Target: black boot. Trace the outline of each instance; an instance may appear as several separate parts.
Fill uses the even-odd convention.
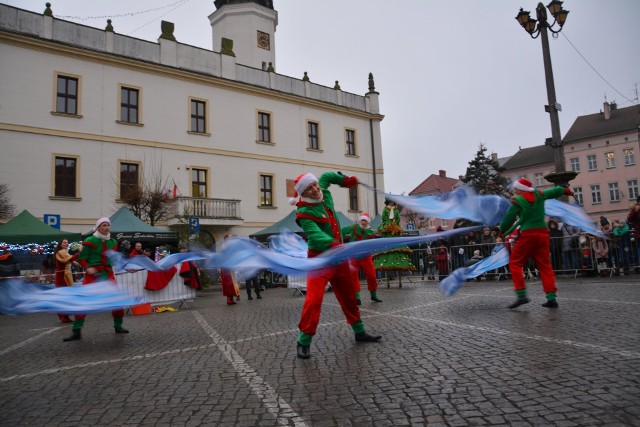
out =
[[[530,300],[529,298],[525,296],[520,296],[522,297],[518,297],[518,298],[515,302],[508,306],[509,309],[513,309],[518,307],[521,305],[526,304],[530,302]]]
[[[261,295],[259,294],[261,293],[257,293],[256,299],[257,298],[258,299],[262,299]]]
[[[379,341],[382,337],[381,335],[374,335],[370,334],[367,332],[361,332],[363,333],[359,333],[355,334],[355,337],[356,341],[361,342],[375,342]]]
[[[63,338],[63,341],[67,342],[81,339],[81,330],[79,329],[77,330],[72,330],[72,334],[69,337]]]
[[[129,333],[129,331],[125,329],[120,326],[121,327],[115,327],[115,333],[118,334],[124,334]]]
[[[559,306],[556,300],[550,300],[543,304],[542,305],[543,307],[548,308],[558,308]]]
[[[306,346],[299,343],[297,345],[297,357],[302,359],[306,359],[310,358],[310,346]]]
[[[248,300],[253,300],[253,298],[251,294],[249,292],[248,294]]]
[[[359,299],[356,300],[357,304],[357,305],[361,305],[361,300]]]
[[[382,299],[381,301],[378,297],[377,299],[377,296],[372,296],[371,299],[373,302],[382,302]]]

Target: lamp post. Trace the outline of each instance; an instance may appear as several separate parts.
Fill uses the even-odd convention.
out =
[[[538,3],[536,10],[537,20],[530,17],[530,12],[521,9],[515,18],[530,36],[534,39],[540,37],[542,45],[548,103],[545,109],[550,115],[552,137],[544,143],[553,147],[554,153],[555,172],[545,176],[546,180],[557,185],[568,186],[569,182],[577,176],[577,172],[566,171],[561,136],[558,113],[562,108],[556,100],[555,88],[549,46],[548,34],[549,30],[555,38],[561,32],[569,12],[562,8],[563,1],[557,0],[552,0],[547,7],[554,18],[554,22],[550,25],[547,19],[547,12],[543,3]]]

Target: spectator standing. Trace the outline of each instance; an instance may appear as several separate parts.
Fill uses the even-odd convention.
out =
[[[596,261],[597,267],[599,274],[603,277],[607,275],[607,271],[606,271],[609,267],[608,261],[609,257],[609,248],[607,242],[607,240],[601,237],[595,237],[592,242],[592,248]]]
[[[615,274],[620,274],[620,267],[625,275],[629,274],[630,261],[631,257],[631,237],[628,224],[627,224],[620,220],[615,220],[613,224],[613,229],[612,233],[614,237],[614,241],[617,247],[615,256],[618,269]]]
[[[547,223],[547,225],[549,230],[550,240],[551,264],[554,271],[562,270],[563,250],[563,232],[558,228],[558,223],[555,219],[551,218]]]
[[[628,224],[633,230],[631,237],[632,243],[632,247],[635,253],[635,262],[638,267],[635,269],[637,273],[640,268],[640,196],[638,196],[635,203],[631,204],[627,219]]]
[[[563,234],[562,244],[563,258],[563,270],[578,270],[579,248],[579,237],[581,232],[579,228],[565,223],[558,223],[559,226]]]
[[[140,256],[144,256],[146,255],[141,242],[135,242],[134,245],[129,254],[129,257]]]
[[[79,257],[79,253],[72,255],[68,254],[69,243],[67,239],[61,239],[58,243],[54,251],[55,265],[55,278],[54,282],[56,287],[61,287],[72,286],[74,282],[71,269],[72,265],[80,266],[80,264],[75,260]],[[71,323],[72,321],[69,316],[70,315],[59,313],[58,316],[62,323]]]
[[[196,261],[185,261],[181,263],[180,274],[184,281],[184,285],[197,290],[201,289],[201,284],[200,279],[201,275],[200,270],[195,262]],[[180,252],[184,253],[188,252],[186,247],[180,247]]]
[[[19,265],[17,261],[11,252],[8,250],[4,252],[4,254],[0,255],[0,278],[5,278],[16,277],[20,276],[20,270]]]

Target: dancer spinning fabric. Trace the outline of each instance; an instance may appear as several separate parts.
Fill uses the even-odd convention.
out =
[[[111,280],[115,283],[115,277],[109,260],[106,253],[110,250],[117,251],[118,244],[116,240],[111,238],[110,231],[110,220],[107,218],[100,218],[96,223],[94,234],[86,239],[82,245],[82,250],[79,257],[79,262],[85,269],[85,274],[83,285],[88,285],[95,282]],[[86,315],[82,314],[77,314],[73,323],[72,331],[72,335],[62,340],[65,341],[72,341],[81,339],[81,330],[85,322]],[[113,323],[117,335],[130,332],[122,327],[124,315],[124,309],[120,308],[112,311]]]
[[[546,225],[544,203],[546,199],[558,198],[564,195],[573,195],[572,191],[568,188],[558,186],[544,191],[534,189],[531,183],[525,179],[520,179],[514,183],[514,192],[516,196],[512,198],[512,204],[501,223],[500,228],[502,235],[509,235],[516,227],[520,226],[520,235],[511,251],[509,266],[517,298],[508,308],[512,309],[529,302],[526,291],[523,269],[529,259],[533,258],[539,273],[547,300],[542,306],[549,308],[557,308],[556,294],[557,290],[554,274],[549,260],[550,248],[550,240],[549,231]]]
[[[318,179],[311,173],[301,174],[295,180],[295,197],[289,201],[297,206],[296,220],[308,237],[308,257],[313,258],[331,248],[342,244],[341,230],[335,213],[332,194],[328,189],[331,183],[350,188],[358,184],[356,177],[346,177],[338,173],[326,172]],[[355,341],[372,342],[380,340],[381,336],[367,333],[361,318],[354,291],[353,277],[348,260],[337,265],[310,273],[307,280],[307,291],[299,325],[300,332],[297,344],[297,357],[304,359],[310,358],[310,345],[318,327],[326,284],[330,281],[336,297],[349,324],[355,333]]]
[[[357,305],[361,305],[360,294],[361,288],[358,276],[360,267],[362,268],[367,282],[367,286],[370,293],[372,302],[383,302],[377,296],[377,290],[378,286],[375,268],[373,261],[372,256],[368,256],[363,258],[351,260],[352,268],[354,275],[354,282],[356,286]],[[367,213],[363,213],[358,219],[358,223],[351,226],[342,228],[342,234],[351,241],[359,241],[373,238],[380,237],[375,231],[370,228],[370,218]]]

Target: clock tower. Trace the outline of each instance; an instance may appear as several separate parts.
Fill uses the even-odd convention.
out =
[[[247,66],[266,70],[270,62],[275,69],[275,32],[277,24],[277,12],[273,7],[273,0],[215,0],[216,11],[209,16],[213,37],[213,51],[220,51],[222,38],[233,40],[233,51],[236,57],[236,63]]]

